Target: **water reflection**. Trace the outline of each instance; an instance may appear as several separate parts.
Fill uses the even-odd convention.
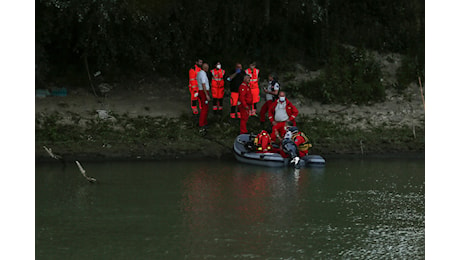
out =
[[[189,231],[190,238],[188,248],[195,255],[201,255],[205,257],[210,252],[199,252],[204,243],[218,245],[232,248],[238,252],[252,252],[253,256],[260,255],[267,243],[271,244],[278,240],[283,228],[289,229],[290,224],[294,218],[293,214],[298,206],[299,197],[309,193],[304,191],[310,187],[311,170],[318,175],[322,174],[321,170],[302,169],[297,171],[287,168],[268,168],[242,165],[238,165],[230,168],[217,168],[211,169],[205,166],[197,169],[187,176],[183,181],[183,196],[180,204],[183,212],[183,220]],[[315,176],[316,180],[321,176]]]
[[[79,174],[78,169],[68,168],[64,171],[57,167],[37,166],[36,179],[36,244],[38,256],[60,259],[74,258],[173,259],[239,258],[286,259],[385,258],[414,259],[424,255],[424,194],[423,163],[407,161],[343,161],[335,162],[331,160],[325,168],[305,168],[298,171],[287,168],[267,168],[222,161],[212,162],[208,161],[179,163],[163,162],[146,163],[128,162],[109,164],[87,164],[87,169],[95,174],[100,184],[96,185],[87,183]]]
[[[282,193],[287,191],[290,184],[284,181],[288,175],[283,169],[271,170],[249,167],[235,167],[232,169],[224,169],[211,171],[203,167],[198,169],[187,176],[183,183],[183,196],[181,204],[184,211],[188,213],[193,224],[199,226],[203,223],[209,223],[206,217],[214,219],[216,216],[220,216],[225,211],[227,215],[243,223],[252,224],[264,222],[267,214],[268,204],[272,202],[271,198],[282,196]],[[291,181],[296,181],[293,177]]]

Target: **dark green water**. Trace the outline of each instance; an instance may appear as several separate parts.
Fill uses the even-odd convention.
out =
[[[82,163],[88,174],[98,180],[100,184],[90,184],[83,179],[75,165],[70,163],[64,168],[59,164],[36,164],[36,259],[43,259],[296,259],[423,259],[425,252],[425,226],[424,159],[402,159],[336,160],[330,159],[325,168],[306,168],[297,173],[292,169],[272,169],[240,164],[235,161],[165,162],[138,162]]]

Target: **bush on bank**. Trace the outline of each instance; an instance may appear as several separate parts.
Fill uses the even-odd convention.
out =
[[[352,104],[365,104],[371,102],[379,102],[385,100],[385,88],[382,83],[382,73],[379,63],[363,49],[358,49],[340,45],[336,45],[332,50],[332,54],[329,57],[328,62],[320,76],[312,80],[300,82],[299,84],[287,84],[286,89],[295,94],[299,94],[327,104],[333,103]]]

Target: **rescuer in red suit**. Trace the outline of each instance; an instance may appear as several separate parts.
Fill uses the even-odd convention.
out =
[[[243,82],[240,86],[239,89],[238,94],[239,92],[238,110],[241,114],[240,123],[240,134],[244,134],[248,133],[246,125],[249,118],[249,114],[252,109],[253,99],[249,83],[250,83],[250,75],[244,75]]]

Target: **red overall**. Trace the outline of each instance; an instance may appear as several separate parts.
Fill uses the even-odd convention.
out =
[[[272,149],[272,143],[269,133],[264,130],[262,130],[256,137],[254,140],[254,142],[257,148],[256,152],[259,153],[263,153],[270,152]]]
[[[239,92],[231,92],[230,101],[231,106],[238,106],[239,94]],[[235,116],[235,113],[230,113],[230,117],[233,118],[238,117],[236,118],[241,118],[241,114],[239,109]]]
[[[255,107],[254,107],[256,103],[258,103],[260,100],[260,91],[258,82],[259,70],[260,69],[254,68],[253,70],[250,68],[249,68],[245,70],[245,73],[251,76],[250,83],[250,87],[253,98],[253,105],[251,108],[251,115],[255,115],[256,111]]]
[[[189,69],[189,89],[191,96],[191,107],[193,114],[198,114],[197,101],[198,103],[198,93],[199,89],[198,88],[197,75],[201,68],[194,64],[194,68]]]
[[[253,100],[252,94],[249,85],[244,82],[240,85],[239,90],[239,101],[238,110],[241,114],[240,123],[240,134],[243,134],[248,133],[246,126],[249,118],[249,112],[250,112]]]
[[[226,70],[214,68],[216,69],[211,70],[212,78],[211,86],[212,94],[213,99],[216,100],[213,106],[214,111],[218,110],[222,110],[223,108],[222,100],[224,95],[224,80],[223,78]]]
[[[265,118],[268,111],[273,102],[273,100],[267,100],[261,108],[259,115],[260,117],[260,122],[265,122]]]
[[[202,127],[208,125],[207,117],[209,108],[208,100],[206,99],[206,95],[204,90],[199,90],[198,95],[199,93],[198,99],[199,97],[201,111],[199,119],[199,126]]]

